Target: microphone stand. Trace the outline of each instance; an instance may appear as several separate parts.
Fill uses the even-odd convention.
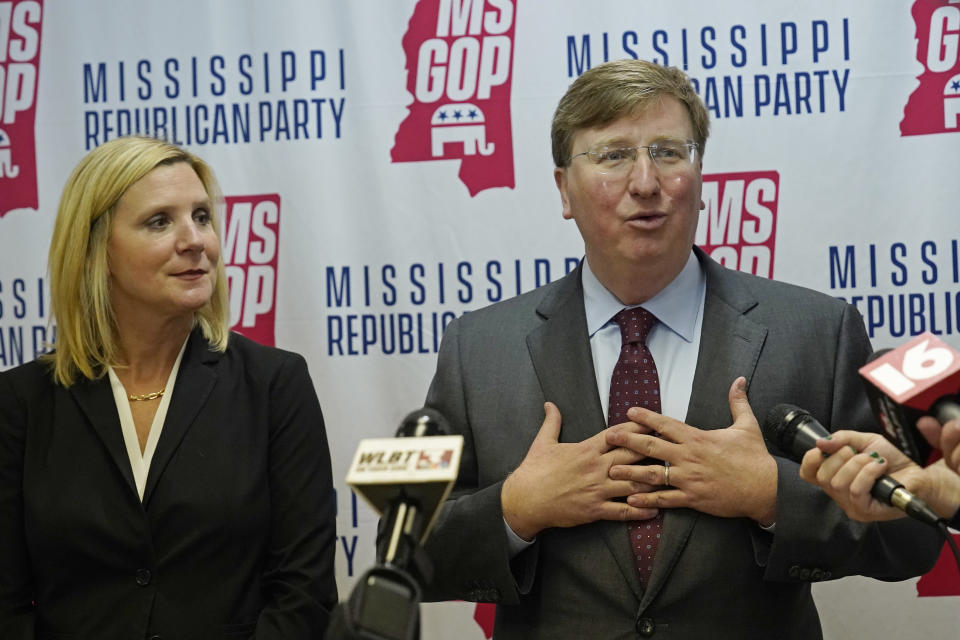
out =
[[[387,506],[377,538],[377,564],[365,573],[354,587],[348,600],[338,605],[334,611],[327,632],[329,640],[418,640],[420,636],[419,619],[419,606],[422,596],[421,585],[429,583],[432,578],[432,564],[419,542],[423,529],[423,516],[418,504],[404,496]]]

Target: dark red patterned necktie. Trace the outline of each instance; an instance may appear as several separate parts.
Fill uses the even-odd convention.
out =
[[[622,310],[614,316],[613,321],[620,327],[622,342],[620,356],[614,368],[611,379],[608,414],[608,427],[627,421],[626,412],[630,407],[639,406],[659,413],[661,409],[659,379],[655,363],[646,343],[646,338],[657,320],[651,313],[640,307]],[[652,570],[653,562],[662,531],[662,511],[653,519],[628,523],[629,541],[634,552],[636,568],[643,584],[647,585]]]

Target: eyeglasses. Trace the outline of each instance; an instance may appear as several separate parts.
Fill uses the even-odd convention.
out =
[[[651,160],[661,173],[666,174],[682,172],[690,168],[695,162],[699,144],[690,140],[666,139],[652,144],[629,147],[605,146],[575,154],[570,159],[570,163],[577,157],[586,156],[597,173],[618,177],[627,175],[632,169],[641,149],[646,149]]]

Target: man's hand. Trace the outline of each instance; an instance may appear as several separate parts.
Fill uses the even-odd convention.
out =
[[[728,398],[734,422],[728,429],[701,430],[674,419],[637,407],[630,409],[627,414],[630,419],[659,433],[661,438],[621,429],[607,433],[607,442],[612,446],[626,447],[641,456],[659,459],[669,463],[669,487],[646,493],[637,493],[628,497],[628,505],[645,508],[665,508],[686,507],[721,517],[749,517],[765,527],[776,521],[777,465],[765,447],[759,426],[746,397],[744,378],[740,377],[731,386]],[[611,478],[649,484],[663,484],[666,476],[665,465],[647,465],[629,466],[621,464],[611,468]]]
[[[615,431],[641,432],[647,430],[639,425],[625,423],[609,428],[579,443],[560,443],[561,416],[558,408],[551,401],[544,404],[546,416],[538,434],[520,465],[505,481],[500,495],[504,518],[513,531],[526,540],[531,540],[541,531],[550,527],[569,527],[600,520],[643,520],[656,516],[656,509],[635,507],[612,499],[650,490],[650,486],[642,482],[610,479],[609,470],[613,465],[630,464],[643,457],[629,450],[607,444],[606,434]]]

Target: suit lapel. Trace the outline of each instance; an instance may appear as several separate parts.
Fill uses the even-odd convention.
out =
[[[767,335],[767,329],[747,318],[744,314],[757,305],[756,297],[743,285],[738,277],[695,248],[697,254],[705,270],[707,283],[700,345],[691,396],[685,421],[689,425],[704,429],[726,428],[731,424],[732,418],[729,411],[728,392],[733,380],[740,375],[745,377],[749,388],[761,350]],[[684,547],[700,514],[692,509],[667,510],[664,519],[663,534],[650,580],[650,587],[644,595],[641,608],[650,603],[664,584]]]
[[[527,335],[527,344],[545,399],[554,402],[560,408],[563,424],[560,437],[561,442],[579,442],[595,435],[607,426],[598,393],[585,316],[580,267],[563,279],[551,295],[544,299],[536,311],[545,321]],[[615,560],[624,578],[639,599],[643,591],[634,563],[625,525],[621,522],[598,522],[591,525],[598,529]]]
[[[105,376],[97,380],[84,380],[71,386],[68,391],[74,398],[89,424],[103,443],[110,457],[135,497],[137,492],[123,436],[116,404],[108,378]]]
[[[583,294],[579,268],[561,280],[551,295],[543,300],[536,311],[545,321],[527,335],[527,343],[531,359],[546,400],[553,402],[560,408],[563,424],[560,436],[561,442],[578,442],[596,434],[606,426],[598,394],[583,304]]]
[[[195,329],[191,335],[181,362],[171,400],[163,427],[149,470],[142,503],[147,506],[157,483],[200,410],[206,402],[218,378],[215,365],[221,357],[220,353],[210,351],[206,340],[199,329]]]
[[[706,273],[707,286],[700,346],[686,422],[703,429],[726,428],[731,421],[727,397],[730,386],[736,377],[745,376],[749,388],[767,333],[767,328],[747,318],[745,314],[758,304],[755,296],[742,283],[736,274],[722,267],[698,251]]]

